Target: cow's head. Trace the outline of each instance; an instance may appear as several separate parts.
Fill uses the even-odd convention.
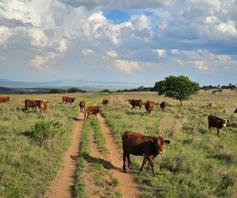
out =
[[[164,138],[159,136],[156,140],[156,146],[157,152],[158,154],[162,154],[163,153],[164,145],[166,144],[170,144],[171,142],[171,141],[167,139],[168,140],[164,140]]]
[[[222,125],[223,127],[227,127],[229,125],[230,121],[226,119],[224,119]]]

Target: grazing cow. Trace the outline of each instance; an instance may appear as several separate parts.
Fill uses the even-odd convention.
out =
[[[70,104],[74,102],[75,98],[66,96],[63,96],[62,99],[63,103],[70,103]]]
[[[229,124],[229,120],[223,119],[213,115],[209,115],[208,118],[208,127],[210,131],[212,127],[213,128],[216,128],[217,130],[217,135],[219,135],[219,130],[224,127],[225,127]]]
[[[103,99],[102,103],[103,105],[107,105],[109,101],[108,99]]]
[[[163,112],[167,106],[167,103],[164,101],[163,100],[160,104],[160,108],[161,108]]]
[[[235,113],[237,113],[237,107],[234,112]]]
[[[34,100],[26,99],[25,102],[25,110],[29,110],[27,109],[30,108],[37,109],[38,106],[40,109],[40,104],[41,100]]]
[[[153,109],[155,105],[156,104],[152,101],[150,100],[148,100],[145,105],[145,107],[146,111],[150,114]]]
[[[89,106],[85,108],[84,115],[84,119],[86,119],[90,116],[88,115],[95,115],[95,116],[99,113],[101,113],[101,106]]]
[[[160,136],[156,137],[148,136],[135,132],[130,132],[128,131],[123,134],[122,138],[123,154],[123,171],[126,172],[126,159],[127,157],[128,165],[128,169],[131,163],[129,155],[131,154],[133,155],[144,156],[144,157],[140,170],[141,172],[147,160],[148,161],[152,169],[153,175],[154,173],[154,165],[152,161],[158,154],[162,154],[164,145],[166,144],[170,144],[170,140],[165,140],[161,137]]]
[[[49,103],[47,100],[46,102],[41,100],[40,99],[39,106],[40,110],[42,111],[46,111]]]
[[[10,97],[8,96],[0,96],[0,103],[5,103],[10,101]]]
[[[129,99],[128,102],[131,103],[129,104],[133,106],[131,107],[134,108],[137,106],[141,109],[142,105],[142,100],[141,99],[137,100],[133,99]]]
[[[86,106],[85,101],[80,101],[79,105],[80,107],[80,111],[83,112],[85,111],[85,104]]]

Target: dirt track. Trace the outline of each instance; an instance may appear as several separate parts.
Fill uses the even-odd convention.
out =
[[[76,169],[76,157],[79,153],[79,149],[81,140],[81,134],[84,122],[82,113],[80,113],[77,120],[74,128],[73,129],[71,140],[71,144],[68,149],[64,155],[63,166],[62,170],[59,172],[55,180],[49,189],[49,190],[46,194],[47,197],[52,198],[68,198],[72,197],[72,186],[74,186],[74,176]]]
[[[118,180],[118,184],[117,189],[123,196],[125,198],[135,198],[139,197],[139,191],[138,187],[133,178],[131,174],[122,172],[122,156],[121,149],[119,149],[114,140],[111,134],[110,130],[107,126],[104,119],[101,115],[100,116],[99,114],[98,119],[100,123],[101,129],[103,133],[106,140],[106,145],[110,152],[108,159],[110,162],[115,168],[116,169],[111,169],[112,171],[112,176]]]

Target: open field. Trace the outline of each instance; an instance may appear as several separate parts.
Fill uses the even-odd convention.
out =
[[[134,93],[115,93],[110,95],[88,94],[69,94],[77,98],[74,104],[62,104],[61,94],[30,95],[11,95],[11,102],[0,104],[0,197],[44,197],[63,163],[63,156],[71,141],[70,137],[79,112],[78,100],[85,100],[89,105],[93,105],[103,98],[109,98],[109,104],[102,109],[109,130],[107,130],[102,117],[96,118],[92,116],[85,121],[81,135],[79,154],[76,160],[77,164],[75,175],[75,182],[72,188],[72,197],[127,197],[123,191],[133,192],[129,185],[134,186],[133,182],[124,185],[122,181],[126,182],[134,177],[138,187],[140,197],[237,197],[237,115],[233,113],[237,105],[237,91],[224,90],[220,93],[213,94],[209,91],[201,91],[190,100],[184,102],[182,109],[178,101],[161,97],[154,92]],[[132,174],[121,173],[122,163],[117,155],[121,155],[121,136],[126,130],[135,131],[156,136],[160,135],[171,140],[171,144],[166,146],[163,154],[154,159],[156,175],[152,175],[150,167],[147,163],[143,172],[139,173],[142,157],[132,157]],[[131,98],[146,100],[150,99],[156,102],[166,101],[169,105],[163,113],[158,107],[148,116],[143,105],[142,110],[130,108],[126,100]],[[56,136],[48,141],[40,143],[30,135],[34,130],[36,123],[48,123],[52,123],[53,129],[57,131]],[[230,120],[230,127],[221,130],[219,137],[214,128],[211,133],[207,128],[207,117],[211,113]],[[25,98],[50,100],[50,108],[45,112],[30,110],[26,112],[22,111]],[[111,140],[108,132],[112,134],[117,146]],[[213,108],[207,108],[207,104],[213,102]],[[93,191],[87,188],[93,186]],[[135,188],[134,194],[138,193]]]

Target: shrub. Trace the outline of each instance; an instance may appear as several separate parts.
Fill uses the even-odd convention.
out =
[[[60,133],[58,132],[62,132],[61,125],[60,123],[52,120],[44,120],[36,122],[34,126],[33,127],[31,136],[33,140],[40,144],[42,146],[47,146],[48,148],[52,146],[54,142],[55,141],[53,141],[56,135]]]

